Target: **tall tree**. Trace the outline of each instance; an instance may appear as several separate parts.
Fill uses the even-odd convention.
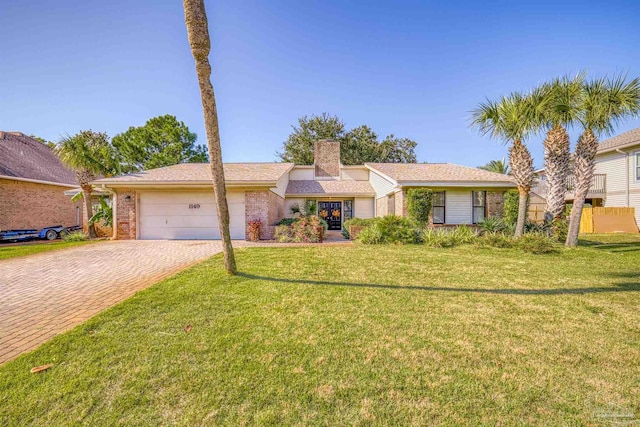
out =
[[[303,165],[310,165],[314,163],[313,149],[315,141],[324,139],[341,140],[345,137],[345,124],[336,116],[332,116],[327,113],[323,113],[320,115],[314,115],[310,117],[304,116],[298,119],[298,126],[292,126],[293,131],[288,137],[284,144],[284,148],[283,152],[276,153],[283,161]]]
[[[379,141],[378,135],[368,126],[362,125],[348,131],[345,130],[345,125],[338,117],[324,113],[310,117],[304,116],[298,120],[298,126],[294,126],[292,132],[283,145],[283,151],[276,153],[282,161],[305,165],[313,164],[314,160],[313,150],[315,141],[323,139],[338,140],[341,144],[341,162],[346,165],[355,165],[372,162],[407,163],[416,162],[415,148],[418,143],[406,138],[397,138],[393,135],[387,136],[383,141]]]
[[[508,162],[504,158],[499,160],[491,160],[486,164],[482,166],[478,166],[479,169],[487,170],[488,171],[507,175],[510,174],[510,167]]]
[[[213,87],[210,80],[211,68],[208,57],[210,50],[210,40],[208,28],[208,22],[205,9],[204,0],[184,0],[183,4],[188,37],[195,64],[201,95],[208,145],[208,152],[209,156],[220,231],[223,243],[223,248],[225,267],[228,274],[235,275],[237,271],[236,263],[231,240],[229,224],[230,220],[226,194],[225,182],[220,141],[216,102]]]
[[[108,176],[119,172],[119,167],[115,159],[115,152],[106,133],[95,132],[89,130],[61,139],[56,146],[56,151],[62,162],[70,168],[76,171],[76,175],[83,194],[85,205],[84,214],[85,222],[88,226],[88,233],[91,238],[96,238],[95,225],[88,220],[93,216],[91,199],[92,187],[90,182],[100,175]]]
[[[595,158],[598,147],[598,135],[613,133],[615,126],[622,120],[630,116],[638,116],[640,112],[640,79],[636,78],[628,82],[624,77],[620,76],[610,80],[603,78],[586,82],[583,87],[584,93],[580,107],[580,121],[583,127],[583,131],[579,138],[575,149],[573,170],[574,182],[574,200],[566,242],[566,246],[576,246],[578,241],[579,227],[583,208],[591,183],[595,166]]]
[[[529,151],[523,142],[530,133],[535,129],[534,110],[533,106],[541,94],[538,91],[527,96],[517,93],[501,98],[497,101],[487,101],[478,105],[472,112],[472,126],[478,127],[481,133],[491,137],[501,139],[507,143],[511,143],[509,150],[509,160],[512,170],[512,176],[518,188],[519,194],[519,209],[515,232],[515,237],[523,235],[527,212],[527,205],[529,194],[533,180],[533,160]]]
[[[112,143],[119,153],[123,172],[133,172],[184,163],[208,162],[206,148],[201,145],[196,145],[197,135],[189,131],[188,127],[174,116],[168,114],[149,119],[143,126],[131,127],[126,131],[113,137]]]
[[[568,77],[557,78],[541,87],[544,96],[539,97],[534,119],[538,122],[539,126],[548,129],[543,143],[544,151],[545,172],[547,184],[545,220],[549,222],[561,218],[565,207],[565,200],[567,188],[566,184],[570,171],[570,139],[566,128],[575,124],[579,116],[583,82],[585,76],[583,72],[572,78]]]

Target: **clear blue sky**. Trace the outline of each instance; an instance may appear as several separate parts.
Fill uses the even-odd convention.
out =
[[[537,1],[525,6],[513,1],[286,1],[265,1],[209,1],[207,5],[212,39],[213,84],[217,94],[224,161],[272,161],[299,116],[327,112],[340,116],[350,128],[367,123],[382,137],[390,133],[418,141],[418,161],[458,163],[475,166],[506,155],[506,148],[468,128],[469,110],[482,100],[517,90],[525,90],[553,76],[585,70],[595,76],[623,72],[640,77],[640,1]],[[157,115],[174,114],[205,142],[205,136],[198,87],[179,0],[96,1],[0,1],[0,129],[21,131],[51,140],[89,128],[114,135]],[[542,164],[541,140],[529,141],[537,165]],[[619,132],[640,126],[639,119],[622,125]]]

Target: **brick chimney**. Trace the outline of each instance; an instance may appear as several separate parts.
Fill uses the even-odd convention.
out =
[[[315,142],[314,147],[314,156],[315,174],[316,178],[325,179],[340,177],[340,142],[331,140],[320,140]]]

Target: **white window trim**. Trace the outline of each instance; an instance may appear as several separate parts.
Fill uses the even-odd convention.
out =
[[[633,170],[634,176],[634,180],[639,183],[640,179],[639,169],[640,165],[640,151],[634,151],[633,154],[635,160],[634,163],[634,172]]]

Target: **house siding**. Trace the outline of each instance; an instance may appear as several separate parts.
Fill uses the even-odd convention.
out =
[[[472,224],[472,196],[471,191],[447,190],[445,194],[445,217],[446,224],[458,225],[459,224]]]
[[[294,167],[289,173],[289,180],[314,180],[314,170],[311,168],[304,168]]]
[[[370,183],[376,193],[376,198],[380,198],[386,196],[394,190],[395,185],[387,179],[376,173],[371,170],[369,176]]]
[[[365,168],[360,169],[346,168],[341,168],[341,180],[362,181],[369,181],[369,170]]]
[[[54,225],[73,226],[82,224],[83,212],[83,201],[72,202],[69,196],[64,195],[64,191],[69,189],[69,187],[27,182],[18,180],[0,179],[0,230],[15,229],[39,229]]]
[[[355,198],[354,200],[353,213],[354,217],[361,218],[373,218],[375,215],[375,203],[374,198]]]
[[[120,240],[135,240],[137,237],[137,201],[138,197],[137,192],[130,190],[121,190],[116,192],[116,202],[115,206],[116,210],[115,219],[116,225],[114,229],[114,238]],[[130,199],[127,201],[126,199],[128,195]]]
[[[615,152],[602,154],[597,156],[594,174],[606,174],[606,191],[604,202],[604,207],[634,207],[636,223],[640,225],[640,181],[636,180],[635,173],[636,162],[634,153],[640,151],[640,147],[627,150],[629,157],[625,154]],[[627,172],[629,181],[627,183]],[[627,184],[629,194],[627,195]]]
[[[284,217],[285,199],[270,191],[265,190],[263,191],[249,191],[245,192],[245,231],[246,239],[249,239],[249,235],[248,222],[252,220],[260,220],[262,224],[260,235],[260,239],[265,240],[270,240],[274,238],[275,227],[274,224]]]

